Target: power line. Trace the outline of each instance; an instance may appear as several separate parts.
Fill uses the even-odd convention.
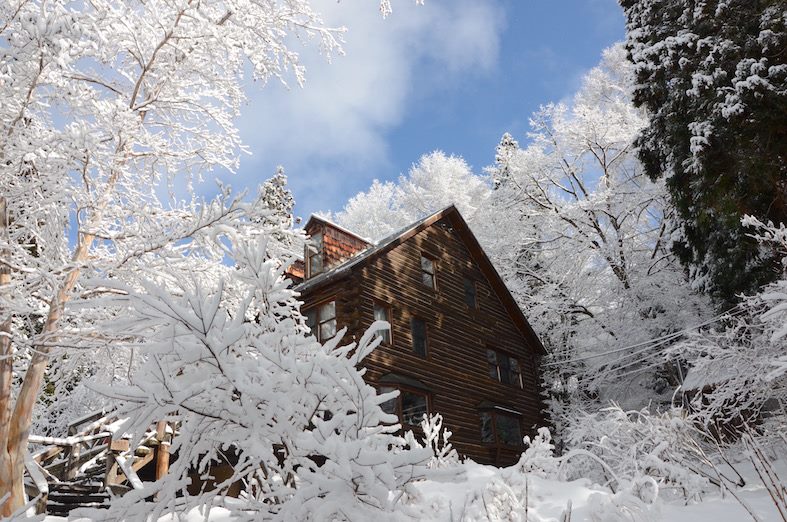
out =
[[[742,313],[745,309],[739,308],[740,304],[735,307],[740,309],[730,312],[725,312],[697,325],[656,338],[634,344],[629,346],[591,355],[561,361],[557,361],[544,364],[545,367],[583,361],[626,351],[644,346],[645,348],[619,358],[618,361],[627,357],[639,354],[661,345],[668,341],[694,331],[705,326],[712,324],[719,321]]]

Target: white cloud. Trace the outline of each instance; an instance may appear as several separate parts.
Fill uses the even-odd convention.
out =
[[[389,165],[386,133],[401,121],[414,94],[411,88],[415,74],[432,76],[427,88],[445,88],[447,83],[470,71],[489,71],[496,66],[503,27],[502,9],[494,0],[427,0],[424,6],[415,6],[413,0],[395,0],[393,15],[383,20],[373,0],[316,0],[315,4],[329,26],[347,26],[345,56],[335,56],[330,64],[316,52],[316,46],[308,46],[301,54],[307,69],[305,87],[288,90],[273,83],[261,89],[253,84],[249,90],[250,100],[239,122],[242,137],[254,156],[243,156],[239,179],[232,180],[233,185],[253,186],[271,175],[274,164],[284,164],[297,197],[307,210],[342,205],[345,192],[336,183],[325,184],[332,179],[365,188],[376,174],[368,171]],[[424,151],[430,150],[430,144],[424,144]]]

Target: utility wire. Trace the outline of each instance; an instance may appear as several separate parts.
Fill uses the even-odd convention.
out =
[[[705,326],[709,325],[724,319],[735,316],[745,311],[739,305],[734,306],[733,311],[725,312],[697,325],[659,337],[624,347],[604,352],[562,361],[557,361],[543,364],[544,367],[561,365],[568,363],[578,362],[623,352],[636,348],[646,346],[641,350],[622,356],[618,360],[644,352],[661,345],[673,339],[694,331]],[[734,311],[734,307],[739,309]]]

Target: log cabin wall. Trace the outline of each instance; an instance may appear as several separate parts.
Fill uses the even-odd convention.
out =
[[[482,442],[481,413],[491,407],[518,413],[522,434],[532,434],[536,427],[545,425],[537,370],[538,350],[526,340],[459,234],[450,219],[444,218],[391,249],[354,268],[341,278],[327,283],[303,295],[304,309],[335,298],[338,328],[347,327],[346,342],[359,338],[373,321],[375,302],[390,307],[392,338],[390,344],[383,344],[366,359],[367,381],[375,385],[393,375],[413,380],[429,392],[429,410],[443,415],[446,427],[454,433],[451,440],[458,452],[480,463],[507,465],[515,463],[522,448],[494,442]],[[523,387],[502,383],[490,376],[487,348],[510,355],[519,361]],[[410,320],[415,317],[425,321],[427,330],[427,355],[423,358],[414,352]],[[422,282],[421,260],[423,254],[434,261],[437,288],[431,289]],[[475,282],[477,306],[473,309],[465,301],[465,277]]]

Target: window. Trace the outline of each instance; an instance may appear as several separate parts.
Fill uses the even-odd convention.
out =
[[[323,258],[323,236],[322,231],[311,236],[310,245],[307,245],[308,258],[309,278],[322,272],[324,267]]]
[[[380,303],[374,302],[374,321],[386,321],[391,325],[391,319],[390,308]],[[387,330],[383,330],[380,334],[385,344],[391,344],[391,326]]]
[[[505,384],[510,384],[523,389],[523,383],[519,361],[505,353],[490,349],[487,349],[487,358],[489,374],[491,378]]]
[[[482,442],[489,443],[512,446],[522,446],[522,438],[519,418],[513,415],[506,414],[496,411],[486,411],[480,413],[481,423],[481,436]]]
[[[466,304],[472,309],[477,309],[477,297],[476,286],[475,281],[469,278],[465,277],[464,280],[464,299]]]
[[[381,404],[381,409],[387,413],[397,415],[401,424],[408,426],[419,426],[423,419],[423,415],[429,415],[428,398],[427,393],[415,390],[398,388],[391,386],[380,386],[379,393],[387,393],[399,389],[400,393],[398,397],[389,400]]]
[[[336,335],[337,328],[335,304],[335,301],[330,301],[317,306],[305,311],[306,323],[310,329],[312,334],[321,342],[326,341]]]
[[[413,349],[416,354],[422,357],[427,357],[427,334],[425,321],[419,318],[411,318],[411,328]]]
[[[433,259],[422,255],[421,258],[421,271],[422,283],[426,286],[432,289],[436,289],[436,284],[435,263]]]

